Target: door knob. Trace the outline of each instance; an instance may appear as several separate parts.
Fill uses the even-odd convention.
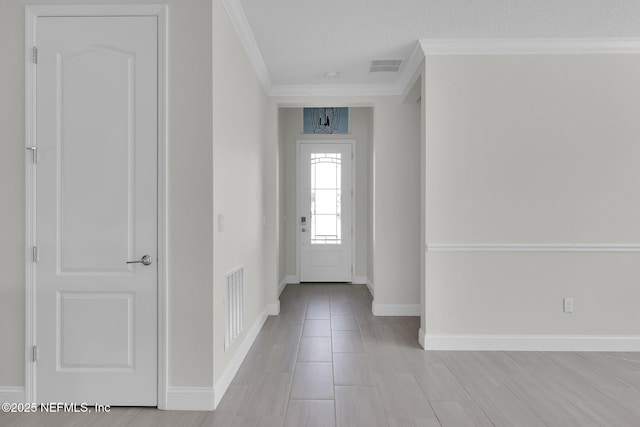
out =
[[[134,261],[128,261],[125,263],[130,264],[137,263],[141,263],[146,266],[151,265],[153,261],[152,257],[149,255],[145,255],[140,259],[142,260]]]

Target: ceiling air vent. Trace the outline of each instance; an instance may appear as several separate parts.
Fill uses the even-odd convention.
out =
[[[398,72],[399,68],[403,61],[402,59],[380,59],[371,61],[370,72]]]

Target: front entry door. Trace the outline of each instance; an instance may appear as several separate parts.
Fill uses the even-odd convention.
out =
[[[36,179],[35,238],[37,249],[37,261],[35,269],[35,337],[37,360],[35,364],[36,400],[40,402],[79,402],[133,406],[157,406],[157,113],[157,17],[109,17],[37,17],[36,113],[35,136],[37,158],[35,168]]]
[[[353,200],[352,181],[353,145],[351,141],[345,142],[330,141],[322,142],[299,141],[298,178],[298,216],[297,220],[299,249],[300,282],[352,282],[352,251],[353,233],[352,220]]]

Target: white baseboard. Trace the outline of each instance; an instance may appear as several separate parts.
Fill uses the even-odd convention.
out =
[[[367,284],[368,278],[365,276],[354,276],[352,283],[355,284]]]
[[[425,341],[426,335],[421,327],[418,332],[418,337],[419,345],[424,349],[426,349],[426,343]]]
[[[181,410],[204,411],[211,411],[215,409],[214,400],[215,393],[213,387],[169,387],[167,391],[166,405],[165,410]]]
[[[250,349],[268,316],[270,308],[267,306],[258,317],[253,324],[242,342],[239,346],[223,373],[214,386],[214,391],[213,410],[217,407],[223,397]]]
[[[419,304],[377,304],[374,300],[372,303],[372,311],[373,315],[378,316],[420,316],[421,309]]]
[[[287,284],[287,277],[283,278],[279,285],[278,290],[278,297],[283,292]]]
[[[374,295],[374,285],[372,281],[368,278],[366,283],[367,287],[369,290],[373,298]]]
[[[299,284],[300,282],[299,277],[296,275],[289,275],[285,277],[285,280],[287,284]]]
[[[419,339],[425,350],[450,350],[473,351],[595,351],[636,352],[640,351],[640,336],[585,336],[581,335],[573,336],[513,335],[455,335],[423,334],[421,329]]]
[[[270,304],[267,305],[267,314],[271,316],[274,316],[279,315],[280,311],[280,303],[279,299],[276,303]]]
[[[0,402],[5,403],[26,403],[25,387],[0,387]]]

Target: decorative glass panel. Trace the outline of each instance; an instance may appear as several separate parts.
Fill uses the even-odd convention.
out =
[[[311,244],[341,244],[341,153],[311,153]]]
[[[303,134],[348,134],[349,110],[347,107],[332,107],[330,108],[303,108]]]

